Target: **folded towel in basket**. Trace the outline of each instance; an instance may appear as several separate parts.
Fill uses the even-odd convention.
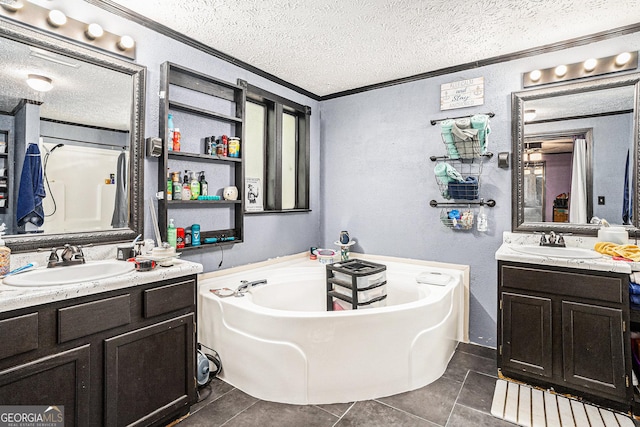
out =
[[[488,136],[491,130],[489,124],[489,116],[484,114],[478,114],[471,117],[471,127],[478,130],[478,138],[480,146],[482,153],[486,153],[487,148],[488,144]]]
[[[452,128],[455,124],[454,120],[450,119],[446,119],[440,122],[441,128],[442,137],[447,149],[449,157],[453,159],[458,159],[459,157],[456,147],[454,143],[454,137],[452,133]]]
[[[452,133],[454,137],[454,140],[465,141],[469,141],[478,136],[478,129],[474,129],[467,127],[460,127],[457,120],[452,129]]]
[[[478,179],[472,176],[468,176],[464,182],[448,182],[448,192],[451,198],[455,199],[470,200],[474,200],[478,198],[479,192]]]
[[[445,184],[451,182],[462,182],[465,180],[460,173],[452,166],[445,162],[443,163],[438,163],[434,169],[434,173],[440,182]]]

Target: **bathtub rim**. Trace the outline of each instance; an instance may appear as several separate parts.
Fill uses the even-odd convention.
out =
[[[421,265],[427,267],[442,268],[456,270],[462,272],[463,298],[463,316],[461,328],[461,334],[462,342],[469,343],[469,301],[470,279],[470,266],[468,265],[447,263],[389,256],[365,254],[354,252],[350,252],[354,257],[366,260],[384,262],[386,261],[416,265]],[[200,285],[205,280],[250,270],[257,268],[273,266],[290,261],[297,261],[303,258],[308,258],[308,251],[300,253],[278,257],[262,261],[210,272],[198,274],[198,295],[200,292]],[[373,311],[378,312],[379,308],[371,308],[362,312]],[[266,310],[271,310],[264,307],[260,307]],[[299,315],[300,312],[291,312]],[[356,313],[349,313],[352,315]]]

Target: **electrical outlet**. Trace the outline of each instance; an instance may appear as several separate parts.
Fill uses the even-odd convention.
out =
[[[605,205],[605,196],[598,196],[598,205]]]

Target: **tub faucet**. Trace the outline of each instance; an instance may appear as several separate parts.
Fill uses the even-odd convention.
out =
[[[242,280],[241,283],[236,290],[236,291],[235,295],[239,297],[240,296],[242,296],[253,287],[262,284],[267,284],[267,279],[262,279],[258,280],[249,282],[245,280]]]

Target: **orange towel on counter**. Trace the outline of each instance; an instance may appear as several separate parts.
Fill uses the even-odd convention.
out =
[[[637,245],[627,244],[621,245],[609,242],[599,242],[594,245],[594,250],[600,253],[611,256],[619,256],[636,262],[640,262],[640,249]]]

